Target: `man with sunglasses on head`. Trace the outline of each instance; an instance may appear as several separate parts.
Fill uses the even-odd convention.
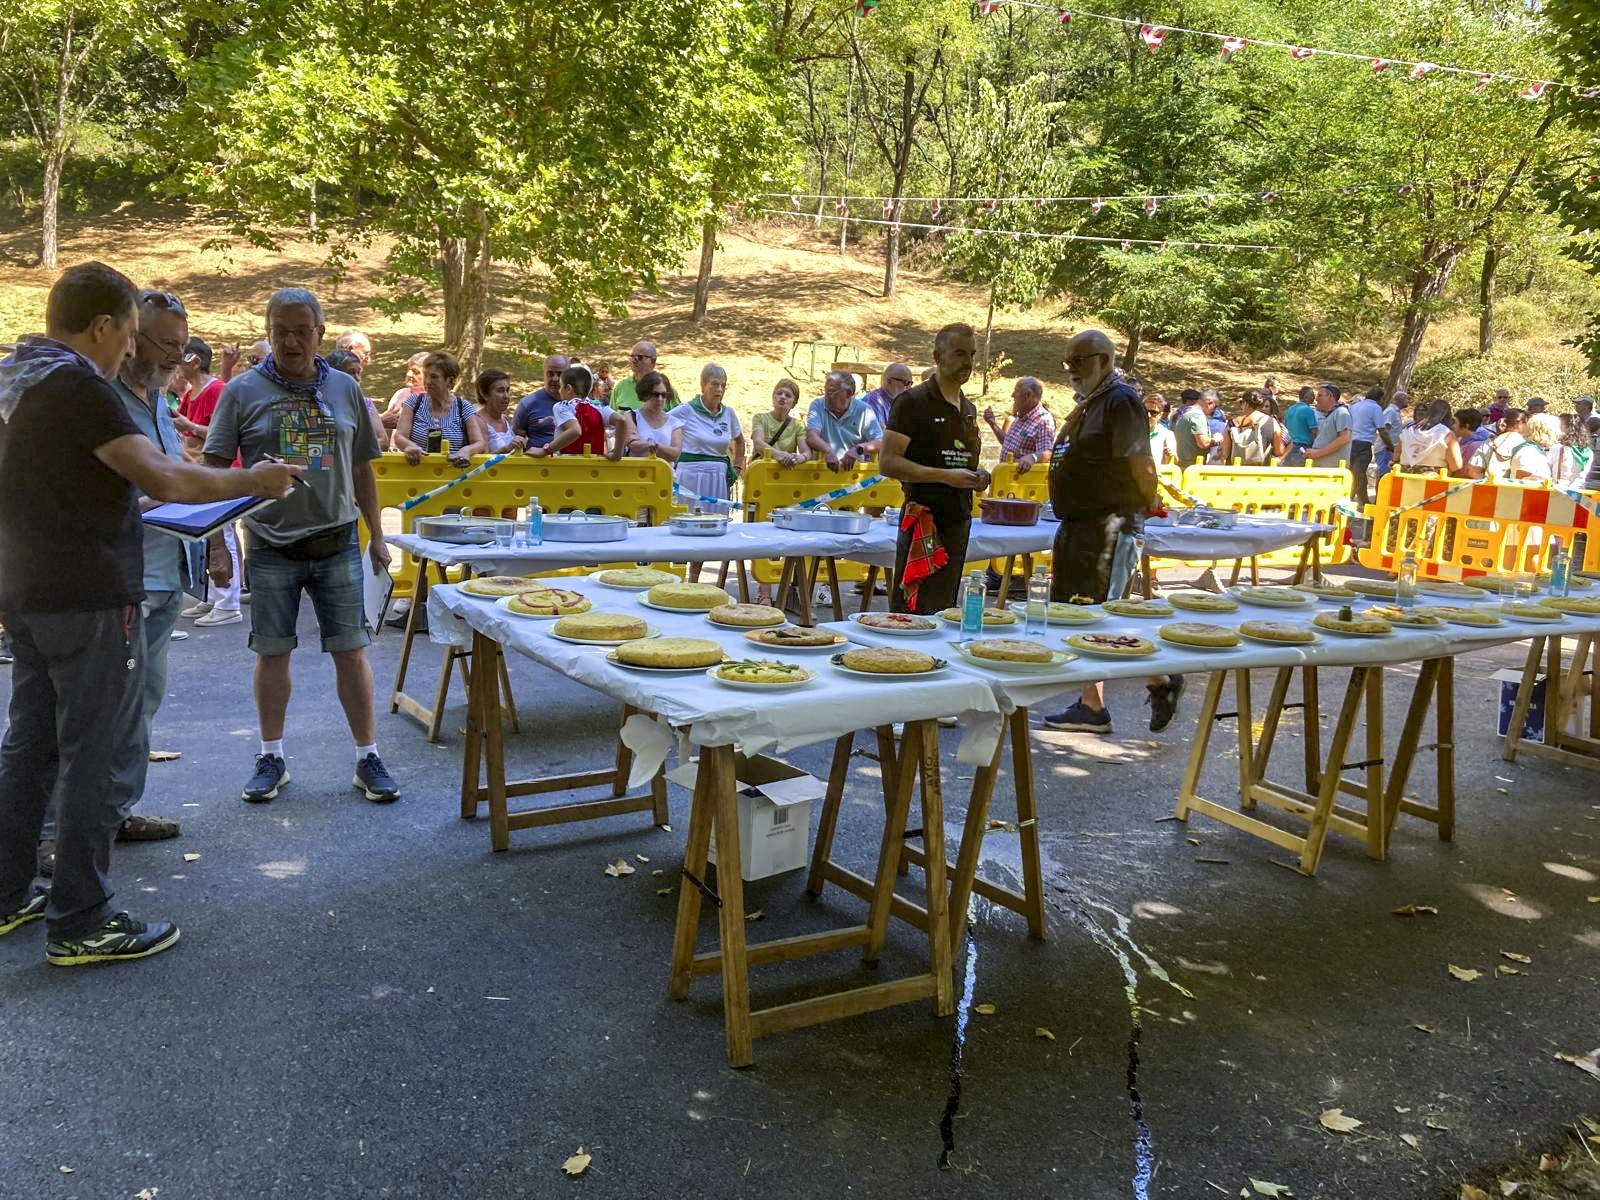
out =
[[[657,348],[652,342],[640,341],[633,346],[627,358],[632,376],[618,381],[613,388],[609,404],[612,409],[618,411],[631,411],[640,407],[642,400],[638,393],[638,386],[644,375],[657,369]],[[665,406],[668,410],[676,406],[670,397]]]

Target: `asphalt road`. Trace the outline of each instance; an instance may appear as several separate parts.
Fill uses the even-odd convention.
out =
[[[396,806],[374,807],[349,788],[352,755],[326,659],[301,651],[287,737],[294,782],[270,807],[239,802],[256,745],[244,627],[232,625],[172,647],[172,686],[154,740],[183,759],[153,768],[146,810],[182,820],[179,841],[117,847],[119,903],[183,925],[179,947],[145,963],[73,972],[47,968],[38,924],[0,941],[0,1199],[70,1198],[703,1196],[1237,1197],[1251,1178],[1288,1185],[1297,1197],[1444,1197],[1476,1166],[1537,1152],[1579,1111],[1600,1109],[1600,1084],[1553,1056],[1600,1045],[1600,787],[1593,776],[1536,760],[1503,764],[1494,735],[1494,668],[1520,661],[1514,650],[1475,655],[1458,669],[1459,830],[1453,844],[1403,818],[1387,864],[1333,835],[1316,880],[1283,868],[1284,852],[1205,820],[1167,822],[1198,701],[1158,740],[1143,730],[1142,688],[1110,689],[1119,733],[1110,740],[1040,731],[1035,740],[1051,914],[1047,940],[1030,943],[1021,919],[981,903],[956,979],[963,1015],[940,1021],[918,1004],[757,1041],[754,1069],[726,1067],[717,981],[703,977],[681,1005],[664,994],[676,887],[688,797],[672,789],[673,833],[652,827],[646,815],[518,833],[508,854],[490,853],[486,824],[458,818],[461,697],[455,695],[443,743],[428,746],[412,722],[383,713],[379,746],[405,788]],[[595,693],[517,661],[511,671],[528,720],[508,751],[523,773],[607,763],[615,711]],[[796,873],[747,888],[767,938],[860,919],[861,906],[836,891],[810,902]],[[802,996],[810,986],[873,978],[849,953],[758,971],[757,1000]],[[839,857],[866,865],[880,835],[874,766],[861,763],[841,823]],[[916,969],[919,938],[898,926],[878,976]],[[1016,836],[987,838],[985,874],[1002,880],[1015,868]],[[392,676],[399,639],[386,631],[373,653],[381,696]],[[953,841],[969,774],[946,755]],[[1346,1136],[1324,1131],[1317,1114],[1336,1106],[1364,1123]],[[1207,775],[1220,794],[1237,764],[1219,747]],[[581,1146],[593,1159],[582,1179],[563,1178],[560,1164]],[[649,857],[630,878],[605,877],[608,860]],[[1439,915],[1402,919],[1389,912],[1402,903],[1436,905]],[[825,774],[825,746],[792,758]],[[1412,790],[1432,794],[1432,763],[1422,762]],[[1390,679],[1390,720],[1399,722],[1402,678]],[[1474,983],[1451,978],[1449,963],[1484,972]],[[994,814],[1014,814],[1004,774]],[[301,642],[316,646],[308,605]]]

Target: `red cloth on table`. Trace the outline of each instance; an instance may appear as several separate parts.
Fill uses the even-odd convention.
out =
[[[903,508],[899,530],[911,535],[902,576],[897,583],[905,597],[909,610],[916,611],[918,593],[922,581],[949,564],[949,556],[938,533],[931,510],[922,504],[907,500]]]

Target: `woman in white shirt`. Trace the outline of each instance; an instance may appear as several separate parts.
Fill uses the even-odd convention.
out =
[[[1149,439],[1152,458],[1157,467],[1177,461],[1177,448],[1174,433],[1164,422],[1171,406],[1161,393],[1148,393],[1143,400],[1150,427]]]
[[[627,449],[628,456],[643,457],[652,454],[675,464],[681,455],[683,435],[681,427],[667,410],[666,405],[672,397],[671,384],[661,372],[649,371],[636,384],[640,404],[633,414],[634,432]]]
[[[1401,430],[1399,441],[1399,459],[1403,472],[1430,472],[1443,469],[1452,474],[1460,473],[1463,462],[1459,439],[1451,427],[1451,412],[1448,401],[1439,398],[1427,405],[1412,424]]]
[[[1534,482],[1549,481],[1553,478],[1551,452],[1560,442],[1560,427],[1558,418],[1549,413],[1539,413],[1528,418],[1524,427],[1525,440],[1511,450],[1506,473],[1508,479],[1520,482]]]
[[[717,364],[708,364],[701,372],[701,392],[688,404],[673,410],[672,418],[682,430],[682,448],[675,474],[679,487],[696,495],[724,501],[730,499],[732,486],[744,469],[745,442],[737,414],[723,403],[727,384],[726,372]]]

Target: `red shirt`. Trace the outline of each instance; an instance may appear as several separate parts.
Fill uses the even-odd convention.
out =
[[[197,393],[185,396],[179,406],[179,414],[199,426],[209,426],[225,384],[221,379],[214,378]]]

